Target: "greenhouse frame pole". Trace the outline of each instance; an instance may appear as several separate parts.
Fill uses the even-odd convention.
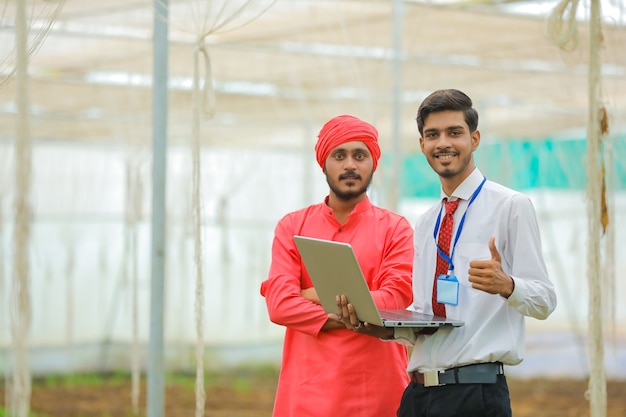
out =
[[[393,75],[393,83],[392,100],[393,104],[392,113],[392,147],[391,182],[389,186],[391,193],[387,200],[388,208],[394,211],[398,211],[399,202],[401,193],[402,176],[403,166],[401,152],[401,137],[400,120],[402,109],[402,99],[401,95],[402,87],[402,37],[404,13],[404,0],[395,0],[393,4],[393,59],[392,63]]]
[[[150,333],[147,374],[147,417],[164,417],[164,398],[164,292],[165,248],[165,228],[166,210],[165,206],[166,184],[166,148],[167,126],[168,88],[168,0],[155,0],[153,49],[153,115],[152,126],[153,150],[152,215],[151,282]]]
[[[32,378],[29,360],[29,337],[32,320],[31,278],[29,258],[29,244],[31,237],[31,218],[34,212],[30,200],[32,185],[32,152],[30,91],[30,84],[28,70],[28,23],[26,1],[17,1],[15,23],[15,38],[16,60],[15,67],[17,116],[16,123],[15,152],[15,194],[14,198],[15,218],[13,237],[14,253],[12,292],[10,307],[14,314],[11,320],[12,351],[14,361],[10,378],[10,389],[6,398],[9,405],[7,415],[18,417],[27,417],[30,413],[30,406],[32,386]]]
[[[587,190],[588,242],[587,261],[588,265],[587,276],[589,291],[588,339],[590,368],[589,385],[590,417],[607,417],[607,398],[606,375],[604,364],[603,291],[602,290],[604,270],[600,261],[603,255],[601,242],[603,234],[601,216],[602,210],[601,206],[603,182],[602,140],[603,134],[601,115],[602,111],[602,91],[601,87],[602,67],[601,51],[602,47],[602,23],[601,4],[600,0],[592,0],[590,4],[589,33],[589,65],[588,80],[589,120],[587,132],[587,151],[588,173]]]

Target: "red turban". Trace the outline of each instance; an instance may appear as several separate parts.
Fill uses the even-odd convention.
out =
[[[324,169],[326,160],[332,149],[344,143],[352,141],[361,141],[365,143],[368,148],[373,159],[373,168],[376,170],[381,151],[378,142],[378,132],[376,128],[370,124],[356,117],[348,115],[342,115],[334,117],[323,126],[318,135],[318,140],[315,146],[316,158],[323,171]]]

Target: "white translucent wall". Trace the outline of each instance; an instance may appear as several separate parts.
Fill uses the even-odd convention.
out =
[[[144,356],[149,335],[151,158],[147,150],[131,151],[124,148],[51,144],[37,144],[33,152],[31,266],[32,325],[30,334],[31,364],[35,372],[60,372],[99,369],[128,369],[133,339],[133,300],[136,295],[139,350]],[[209,367],[232,363],[279,362],[283,329],[269,322],[259,287],[269,268],[271,243],[275,224],[286,212],[321,201],[327,192],[327,185],[310,149],[305,152],[251,149],[207,149],[202,152],[202,180],[204,303],[203,324]],[[546,321],[528,320],[527,360],[511,372],[526,375],[584,373],[586,368],[586,332],[588,308],[586,274],[586,210],[584,193],[536,190],[531,195],[538,212],[546,261],[560,301],[554,314]],[[194,244],[191,222],[191,154],[187,147],[170,147],[168,161],[167,203],[168,207],[165,330],[167,364],[171,368],[193,369],[195,342],[195,283]],[[11,359],[12,199],[12,147],[0,145],[2,199],[0,325],[0,365],[6,372]],[[626,193],[614,195],[617,286],[614,291],[618,302],[614,338],[607,341],[608,372],[626,367],[626,307],[621,302],[626,294],[626,284],[619,278],[626,269],[626,243],[621,236],[626,228]],[[136,172],[142,195],[141,216],[137,224],[127,224],[127,172]],[[432,200],[402,200],[399,210],[413,223]],[[136,236],[136,246],[129,245],[131,236]]]

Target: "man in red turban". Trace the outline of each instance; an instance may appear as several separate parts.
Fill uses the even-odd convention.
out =
[[[316,158],[319,165],[324,169],[325,161],[331,150],[341,144],[351,141],[362,141],[367,147],[373,158],[374,170],[376,170],[381,151],[378,142],[378,132],[376,128],[370,124],[356,117],[349,115],[340,115],[328,121],[321,129],[318,136],[318,141],[315,146]]]
[[[374,126],[358,118],[348,115],[341,115],[329,120],[320,130],[315,148],[317,161],[325,174],[331,190],[329,198],[329,205],[334,208],[336,218],[341,222],[345,221],[346,216],[353,210],[355,204],[366,198],[366,192],[371,182],[373,173],[376,169],[381,153],[378,143],[378,132]],[[334,200],[352,202],[346,205],[333,207]],[[351,159],[347,158],[350,152]]]
[[[372,125],[352,116],[342,115],[329,120],[320,130],[315,148],[316,158],[326,177],[330,190],[324,201],[285,215],[277,224],[272,247],[272,258],[268,278],[261,284],[261,294],[265,297],[270,320],[286,328],[281,369],[273,413],[275,417],[327,416],[338,415],[356,417],[395,417],[402,393],[408,383],[406,347],[399,345],[359,334],[351,324],[336,314],[327,314],[322,307],[293,239],[294,234],[351,243],[377,307],[383,309],[405,309],[412,301],[411,276],[413,257],[413,233],[409,222],[402,216],[371,204],[366,193],[381,154],[377,141],[379,133]]]

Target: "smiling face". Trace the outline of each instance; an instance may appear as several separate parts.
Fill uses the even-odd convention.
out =
[[[349,201],[355,199],[359,201],[363,199],[372,179],[374,168],[373,159],[367,146],[361,141],[350,141],[342,144],[331,150],[326,160],[324,173],[325,172],[327,182],[331,190],[331,195],[342,201]]]
[[[462,111],[448,110],[430,113],[424,121],[423,135],[420,139],[420,146],[430,165],[439,176],[445,193],[449,196],[474,169],[473,152],[478,146],[480,141],[480,133],[477,129],[471,133]]]

